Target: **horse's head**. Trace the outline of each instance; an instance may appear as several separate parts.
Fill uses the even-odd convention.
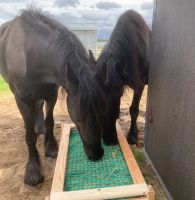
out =
[[[122,95],[124,82],[123,78],[126,74],[125,70],[124,69],[124,63],[116,57],[113,56],[112,52],[110,52],[106,49],[103,49],[102,54],[101,52],[100,56],[96,61],[91,51],[89,51],[89,59],[91,64],[92,62],[93,73],[94,71],[94,77],[97,82],[104,93],[104,96],[106,96],[106,101],[108,101],[114,94],[114,99],[117,95],[119,99]]]
[[[104,48],[101,54],[96,63],[94,76],[99,85],[103,92],[106,97],[105,101],[104,102],[104,107],[102,129],[102,137],[105,144],[116,144],[117,141],[116,132],[115,122],[118,117],[119,119],[120,105],[120,96],[121,98],[123,92],[123,88],[121,79],[120,75],[122,69],[124,69],[119,67],[123,64],[117,59],[114,59],[111,53],[109,52],[105,49]],[[92,53],[89,53],[91,62],[95,63],[95,60]]]
[[[69,113],[71,118],[76,125],[80,133],[84,148],[86,154],[90,160],[97,160],[102,157],[104,152],[101,145],[101,125],[100,120],[101,122],[102,106],[103,106],[102,99],[101,91],[99,89],[88,68],[86,68],[78,73],[71,66],[67,65],[67,78],[68,82],[67,87],[67,104]]]

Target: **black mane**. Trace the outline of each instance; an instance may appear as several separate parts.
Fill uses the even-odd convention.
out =
[[[55,44],[56,48],[62,49],[67,48],[70,50],[67,52],[65,51],[61,53],[64,53],[65,59],[69,58],[73,52],[78,60],[87,64],[88,60],[88,54],[87,52],[75,34],[74,34],[63,25],[45,14],[40,11],[41,10],[24,10],[21,14],[22,20],[27,21],[29,26],[33,27],[33,29],[39,31],[39,33],[42,33],[47,35],[47,31],[53,31],[52,38],[50,39],[51,44]]]

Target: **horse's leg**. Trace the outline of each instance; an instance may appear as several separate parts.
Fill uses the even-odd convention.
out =
[[[108,109],[107,110],[105,119],[102,123],[102,137],[105,145],[116,145],[118,141],[117,139],[117,135],[115,123],[116,123],[116,119],[119,118],[120,108],[120,97],[115,97],[110,99],[107,105],[108,105]]]
[[[143,87],[138,90],[134,91],[134,93],[132,103],[129,109],[129,110],[131,117],[131,124],[129,132],[127,136],[127,140],[129,144],[137,144],[138,140],[138,136],[137,123],[137,119],[139,112],[139,105],[143,91],[144,87]]]
[[[37,135],[34,130],[35,124],[35,104],[30,104],[30,105],[23,102],[19,96],[15,95],[16,102],[19,109],[21,113],[25,124],[26,133],[25,140],[26,138],[26,143],[28,147],[29,155],[29,159],[27,163],[26,168],[24,179],[24,182],[29,185],[33,186],[37,186],[39,183],[43,181],[43,176],[42,172],[41,165],[38,152],[36,148],[37,136]]]
[[[43,107],[44,105],[44,100],[41,100],[35,103],[35,131],[38,135],[45,134],[46,129],[44,119]]]
[[[55,158],[57,157],[58,147],[57,143],[53,134],[54,121],[53,117],[53,113],[54,107],[56,103],[57,97],[57,90],[56,90],[54,95],[48,99],[46,101],[46,113],[45,124],[46,128],[45,141],[45,155],[46,157]]]

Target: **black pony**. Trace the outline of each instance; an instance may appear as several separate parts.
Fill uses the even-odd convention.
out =
[[[101,144],[101,136],[100,115],[102,108],[102,103],[101,92],[98,86],[89,70],[90,66],[89,56],[77,38],[62,25],[37,11],[31,10],[24,10],[22,14],[11,21],[2,25],[0,29],[0,72],[9,85],[15,97],[16,102],[24,120],[26,131],[26,141],[29,152],[29,159],[27,163],[24,181],[27,184],[34,186],[38,185],[43,179],[43,176],[38,152],[36,148],[37,135],[34,130],[40,131],[41,124],[40,120],[43,118],[43,113],[39,112],[43,104],[43,99],[46,103],[46,117],[44,121],[46,126],[45,141],[45,156],[55,158],[57,154],[58,146],[53,134],[53,128],[54,124],[53,113],[54,106],[56,102],[58,89],[61,85],[67,92],[67,101],[69,114],[80,132],[85,152],[90,160],[97,160],[103,156],[103,150]]]
[[[102,136],[105,144],[116,144],[117,140],[115,124],[116,119],[119,117],[120,107],[120,98],[123,94],[124,86],[128,86],[134,90],[134,94],[132,103],[130,109],[131,121],[131,125],[130,130],[127,136],[127,139],[130,144],[135,144],[138,140],[138,133],[136,121],[139,113],[139,104],[144,87],[148,82],[148,68],[150,31],[147,25],[143,19],[139,14],[132,10],[129,10],[120,16],[108,42],[105,46],[96,64],[95,75],[99,83],[104,90],[107,96],[107,107],[105,111],[105,118],[102,125]],[[95,62],[93,58],[90,58],[90,62]]]

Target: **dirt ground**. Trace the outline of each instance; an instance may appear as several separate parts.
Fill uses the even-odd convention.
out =
[[[43,183],[39,188],[35,188],[27,186],[23,183],[23,176],[27,159],[27,148],[25,143],[24,132],[24,126],[23,121],[19,112],[16,106],[13,96],[8,96],[4,97],[0,97],[0,200],[43,200],[49,193],[51,188],[53,173],[54,172],[55,160],[49,161],[44,157],[44,152],[43,139],[39,137],[37,146],[40,153],[45,179]],[[156,200],[167,200],[163,191],[158,182],[156,177],[148,164],[143,159],[139,164],[147,183],[152,185],[154,187],[156,194]],[[124,95],[121,101],[121,107],[120,122],[125,132],[127,132],[130,124],[130,118],[128,110],[129,108],[132,96],[132,90],[127,90]],[[135,152],[143,152],[144,122],[147,92],[147,88],[146,88],[142,97],[140,107],[140,113],[138,118],[139,138],[139,144],[140,144],[138,148],[133,147]],[[67,110],[63,100],[59,98],[57,104],[55,108],[55,122],[72,122],[71,121],[68,116]],[[60,135],[60,125],[56,123],[54,132],[56,137],[59,143]]]

